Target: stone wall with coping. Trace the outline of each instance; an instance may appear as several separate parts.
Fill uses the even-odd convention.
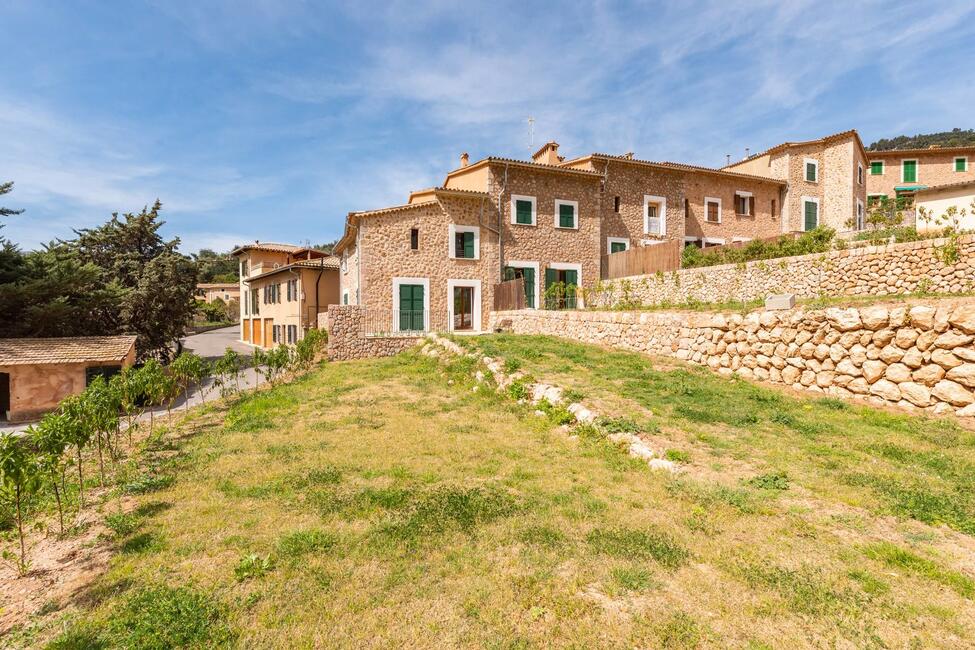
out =
[[[923,292],[954,294],[975,290],[975,234],[959,237],[959,260],[947,265],[938,257],[948,240],[938,239],[881,246],[871,246],[818,254],[680,270],[663,274],[615,279],[612,291],[589,300],[588,304],[597,306],[599,299],[617,301],[625,297],[623,287],[629,290],[629,299],[641,304],[652,305],[667,302],[679,304],[691,301],[712,302],[762,299],[770,294],[791,293],[800,298],[812,298],[824,296],[892,295]]]
[[[798,309],[737,314],[671,312],[609,312],[524,310],[492,313],[492,327],[520,334],[542,334],[651,354],[669,356],[706,366],[723,375],[731,375],[818,392],[841,398],[863,398],[881,405],[895,405],[909,409],[975,417],[975,300],[956,304],[940,303],[819,310]]]
[[[326,327],[328,335],[327,354],[328,361],[336,361],[391,356],[416,345],[422,337],[416,336],[364,336],[362,333],[363,307],[350,305],[330,305],[327,314],[319,314],[319,324]]]

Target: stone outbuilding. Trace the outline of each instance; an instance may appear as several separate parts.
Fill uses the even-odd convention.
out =
[[[81,393],[96,376],[110,376],[133,364],[136,357],[136,336],[92,336],[84,337],[0,339],[0,415],[10,422],[23,422],[39,418],[43,414],[56,408],[59,402],[69,395]]]

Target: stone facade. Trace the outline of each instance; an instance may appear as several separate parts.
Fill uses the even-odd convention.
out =
[[[830,227],[840,232],[855,229],[859,205],[866,206],[867,185],[859,170],[863,170],[863,176],[868,173],[866,156],[858,135],[854,130],[810,141],[780,144],[763,153],[723,168],[728,171],[765,176],[787,181],[788,187],[781,214],[782,232],[806,230],[804,204],[808,199],[819,204],[819,225]],[[806,161],[812,161],[818,166],[817,179],[809,182],[806,177]]]
[[[950,294],[975,291],[975,234],[959,237],[959,261],[946,265],[939,256],[948,240],[938,239],[883,246],[870,246],[826,253],[699,268],[684,269],[670,273],[648,276],[639,276],[612,281],[606,291],[590,298],[590,306],[611,305],[624,298],[646,305],[669,303],[743,301],[762,299],[771,294],[790,293],[804,299],[824,296],[891,295],[922,292]]]
[[[934,186],[975,180],[975,146],[955,148],[911,150],[877,151],[867,152],[868,161],[867,178],[867,195],[885,195],[892,198],[896,195],[895,186],[916,185]],[[913,183],[905,183],[902,179],[902,160],[917,160],[917,181]],[[869,161],[884,161],[883,174],[875,175],[870,172]],[[967,171],[954,171],[954,161],[956,157],[964,157],[967,161]]]
[[[562,312],[529,310],[493,313],[491,326],[521,334],[544,334],[640,352],[674,357],[708,367],[717,372],[845,398],[862,398],[877,403],[941,413],[955,412],[963,416],[975,416],[975,301],[961,303],[881,305],[860,308],[753,312],[747,315],[670,312]]]
[[[392,356],[417,344],[422,337],[416,336],[367,336],[363,334],[363,308],[358,306],[331,305],[328,310],[326,319],[320,317],[319,321],[325,320],[327,324],[328,340],[326,353],[329,361],[341,361],[377,357]]]

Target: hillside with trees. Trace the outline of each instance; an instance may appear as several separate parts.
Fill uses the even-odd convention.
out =
[[[13,242],[0,237],[0,325],[5,337],[45,337],[128,334],[136,334],[139,358],[168,358],[193,312],[193,294],[197,280],[195,263],[178,252],[179,239],[165,240],[159,235],[161,203],[157,200],[154,205],[137,213],[113,214],[108,222],[96,228],[77,230],[73,239],[52,241],[36,251],[23,251]],[[21,211],[0,207],[0,216],[13,216]],[[13,183],[0,184],[0,195],[10,193]]]
[[[950,131],[926,134],[919,134],[912,136],[903,135],[888,139],[880,139],[866,147],[868,151],[880,151],[910,149],[924,149],[934,146],[944,147],[975,146],[975,129],[964,130],[956,128]]]
[[[239,278],[239,262],[228,252],[219,254],[211,249],[201,249],[197,253],[190,255],[197,268],[198,282],[203,283],[237,283]]]

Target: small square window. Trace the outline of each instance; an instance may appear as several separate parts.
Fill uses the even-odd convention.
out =
[[[967,157],[955,157],[955,163],[954,170],[957,172],[967,172]]]
[[[536,199],[533,197],[512,195],[511,200],[511,223],[521,225],[536,225]]]
[[[818,161],[811,159],[805,159],[804,164],[804,168],[805,170],[804,175],[806,182],[818,182]]]
[[[555,217],[555,227],[565,229],[575,229],[578,227],[577,218],[577,203],[573,201],[556,200],[555,203],[556,212]]]
[[[721,204],[719,199],[705,199],[705,218],[707,222],[714,223],[721,223]]]
[[[419,244],[419,230],[416,228],[412,228],[410,232],[410,250],[418,250]]]
[[[871,175],[883,175],[884,171],[884,161],[871,161],[870,166],[870,171]]]

